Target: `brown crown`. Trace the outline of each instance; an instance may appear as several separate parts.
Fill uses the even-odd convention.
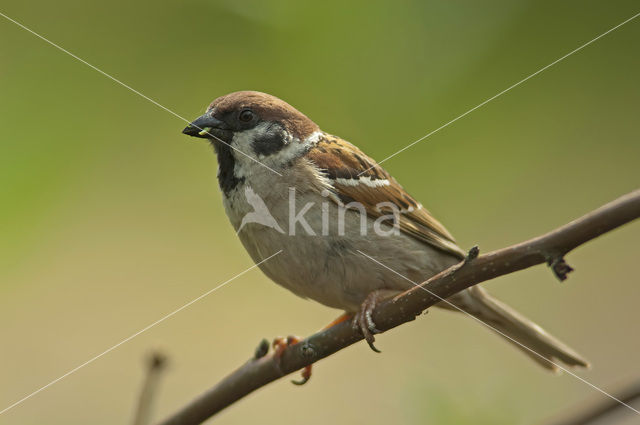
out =
[[[268,121],[277,122],[284,126],[287,131],[295,137],[302,140],[310,135],[320,129],[313,121],[295,108],[284,101],[274,96],[265,93],[254,91],[238,91],[219,97],[210,104],[208,110],[215,109],[214,114],[218,113],[222,114],[247,108],[251,108],[263,120]]]

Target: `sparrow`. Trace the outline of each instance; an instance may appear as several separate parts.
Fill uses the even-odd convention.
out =
[[[371,320],[371,313],[377,302],[397,295],[464,259],[465,254],[448,231],[383,168],[353,144],[321,130],[317,124],[289,104],[271,95],[254,91],[240,91],[216,98],[202,115],[182,130],[186,135],[210,140],[218,160],[218,180],[226,213],[240,240],[253,260],[270,279],[301,297],[310,299],[345,312],[334,323],[350,318],[374,350],[375,323]],[[588,367],[588,362],[572,349],[508,306],[489,295],[485,289],[476,285],[441,302],[435,306],[468,313],[486,324],[546,369],[556,370],[558,362],[570,366]],[[283,251],[266,262],[261,261],[279,251]],[[246,220],[257,215],[263,218]]]

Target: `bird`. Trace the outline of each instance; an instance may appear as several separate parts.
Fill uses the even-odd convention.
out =
[[[212,145],[218,161],[218,180],[226,213],[246,251],[267,277],[295,294],[345,312],[334,323],[349,319],[376,352],[374,335],[377,331],[370,314],[380,301],[396,296],[442,271],[464,260],[465,254],[445,227],[419,202],[410,195],[385,169],[353,144],[324,131],[303,113],[277,97],[257,91],[238,91],[216,98],[203,114],[182,130],[187,135],[208,140]],[[491,296],[482,286],[475,285],[440,302],[435,306],[467,313],[487,325],[546,369],[557,371],[561,364],[571,367],[589,367],[589,362],[571,348],[507,305]],[[266,218],[255,220],[256,213]],[[280,254],[262,261],[280,250]]]

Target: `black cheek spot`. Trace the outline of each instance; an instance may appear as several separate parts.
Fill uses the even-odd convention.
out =
[[[266,134],[254,140],[252,147],[253,151],[258,155],[262,155],[266,156],[271,155],[281,150],[285,145],[285,134],[281,131],[274,131]]]

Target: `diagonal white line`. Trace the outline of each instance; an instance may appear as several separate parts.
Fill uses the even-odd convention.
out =
[[[190,121],[151,98],[143,94],[120,80],[96,67],[55,43],[51,41],[15,20],[0,12],[0,16],[1,16],[34,35],[54,47],[70,56],[127,89],[180,119],[204,132],[204,129],[194,125]],[[278,175],[281,176],[283,175],[249,155],[225,142],[207,131],[206,134],[217,140],[227,146]]]
[[[598,40],[629,22],[639,16],[640,16],[640,12],[582,45],[528,76],[493,96],[448,122],[425,135],[375,164],[369,168],[359,173],[358,176],[362,175],[376,166],[388,160],[441,130],[495,99],[514,88],[518,86],[556,64]]]
[[[462,309],[445,299],[434,293],[418,283],[414,282],[398,272],[383,264],[374,258],[357,249],[357,251],[361,254],[381,266],[416,286],[422,289],[438,299],[475,320],[525,349],[550,363],[596,390],[631,410],[640,416],[640,412],[628,404],[622,401],[581,377],[575,374],[569,370],[554,362],[514,339],[492,326]]]
[[[76,367],[59,377],[10,405],[0,411],[0,415],[15,407],[56,383],[102,357],[122,345],[157,325],[219,289],[226,285],[232,281],[274,257],[282,252],[280,249],[279,251],[247,269],[201,295],[168,314],[145,327],[99,354]]]

